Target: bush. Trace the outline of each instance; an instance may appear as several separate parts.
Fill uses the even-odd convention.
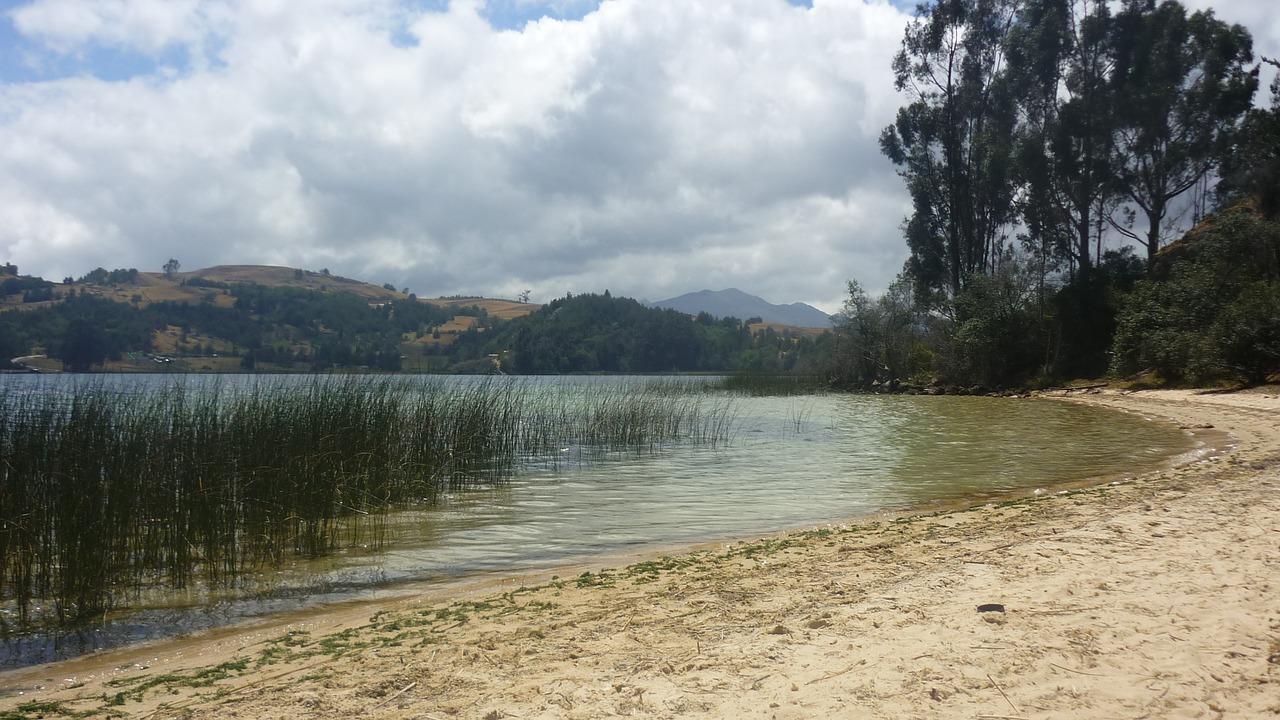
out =
[[[1246,286],[1236,298],[1225,307],[1212,327],[1212,337],[1217,347],[1223,369],[1251,384],[1262,384],[1270,376],[1280,371],[1280,284],[1257,281]]]
[[[1150,279],[1140,282],[1126,300],[1118,322],[1112,370],[1123,376],[1153,369],[1167,381],[1202,383],[1226,379],[1258,384],[1280,368],[1280,225],[1262,219],[1245,205],[1212,219],[1161,254]]]

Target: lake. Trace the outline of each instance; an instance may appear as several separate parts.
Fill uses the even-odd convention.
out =
[[[389,521],[385,544],[376,552],[356,548],[316,561],[294,561],[256,574],[233,592],[198,587],[146,596],[145,607],[114,613],[95,624],[70,631],[25,634],[7,637],[4,665],[13,666],[71,656],[91,650],[223,624],[254,616],[426,582],[451,580],[482,573],[533,571],[596,555],[654,550],[844,521],[872,515],[1005,497],[1106,476],[1138,473],[1196,449],[1192,437],[1170,425],[1110,410],[1051,400],[973,397],[924,397],[827,394],[760,398],[700,389],[730,419],[724,435],[713,442],[668,442],[641,450],[602,452],[570,445],[526,458],[514,476],[492,487],[444,495],[435,507],[395,513]],[[690,382],[687,378],[572,377],[500,380],[522,385],[526,392],[573,398],[605,387],[617,389],[657,382]],[[0,387],[10,393],[82,383],[85,378],[2,376]],[[121,392],[176,381],[173,376],[93,376]],[[194,387],[209,381],[252,389],[251,377],[178,379]],[[452,378],[438,381],[465,385],[473,380]],[[278,382],[308,382],[304,377],[287,377]]]

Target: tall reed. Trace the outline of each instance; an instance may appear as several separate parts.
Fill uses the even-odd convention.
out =
[[[819,377],[812,375],[785,373],[735,372],[724,377],[720,384],[722,389],[755,396],[809,395],[822,392],[828,388],[828,384],[822,381]]]
[[[20,390],[0,384],[0,621],[8,611],[22,624],[32,621],[76,622],[127,604],[141,593],[158,587],[233,586],[247,573],[296,557],[317,557],[344,547],[383,544],[390,511],[435,503],[442,495],[500,482],[567,446],[642,452],[672,441],[717,442],[728,438],[733,415],[727,397],[707,394],[705,388],[665,383],[586,387],[567,392],[562,387],[501,378],[462,383],[348,376],[254,382],[246,386],[200,381],[128,386],[98,382],[48,383]]]

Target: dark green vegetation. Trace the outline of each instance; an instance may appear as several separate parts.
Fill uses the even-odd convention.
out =
[[[25,304],[0,313],[0,359],[42,354],[61,360],[64,369],[85,373],[132,357],[143,370],[170,369],[147,361],[149,355],[189,358],[233,357],[236,361],[213,369],[240,371],[323,371],[345,369],[491,374],[640,373],[744,370],[782,372],[812,368],[826,341],[809,334],[769,328],[754,331],[737,318],[694,317],[669,310],[647,308],[634,300],[603,295],[568,296],[523,316],[503,321],[478,306],[434,304],[413,297],[374,300],[354,293],[252,283],[229,283],[194,277],[182,280],[182,288],[204,290],[200,301],[174,300],[119,302],[105,296],[108,289],[125,297],[140,279],[137,271],[98,269],[75,282],[96,292],[63,290],[56,301]],[[11,275],[15,292],[38,284],[52,294],[53,283]],[[441,327],[455,326],[447,341],[441,341]],[[471,320],[462,331],[456,328],[459,319]]]
[[[1121,316],[1115,342],[1115,368],[1124,375],[1154,368],[1165,380],[1204,383],[1226,376],[1250,383],[1262,383],[1280,370],[1280,223],[1265,221],[1249,208],[1242,205],[1213,218],[1161,254],[1149,280],[1140,283]]]
[[[115,387],[101,383],[10,389],[0,394],[0,594],[0,625],[80,621],[123,606],[154,589],[238,587],[251,572],[297,557],[316,557],[347,547],[376,548],[384,542],[388,512],[432,504],[441,494],[504,481],[524,463],[566,446],[603,451],[648,451],[670,441],[716,443],[727,437],[731,418],[729,401],[699,393],[700,385],[668,383],[587,388],[573,395],[515,381],[487,380],[449,384],[351,378],[232,386],[215,384]]]
[[[292,369],[366,368],[387,371],[401,370],[401,344],[407,336],[428,332],[460,315],[480,318],[483,327],[486,314],[481,308],[445,308],[412,298],[374,303],[350,293],[318,291],[294,287],[271,287],[250,283],[226,284],[194,278],[188,283],[208,290],[202,302],[164,301],[146,304],[116,302],[85,292],[68,294],[61,302],[0,313],[0,356],[7,359],[31,354],[37,348],[62,361],[67,370],[83,372],[129,355],[156,352],[156,335],[172,327],[180,329],[175,350],[184,355],[214,355],[214,338],[224,354],[238,357],[241,369],[252,370],[259,366]],[[136,271],[94,271],[78,282],[126,287],[138,277]],[[196,335],[212,339],[203,345],[187,337]],[[228,303],[218,302],[221,295],[232,300]]]
[[[831,374],[838,384],[854,386],[908,379],[984,386],[1046,384],[1113,371],[1127,375],[1155,370],[1165,380],[1258,382],[1280,369],[1277,330],[1276,222],[1280,191],[1280,88],[1273,86],[1270,110],[1251,109],[1258,78],[1248,31],[1172,1],[1138,0],[955,0],[922,6],[893,65],[898,88],[910,99],[882,136],[882,150],[900,169],[914,204],[903,228],[910,255],[900,279],[882,296],[872,299],[854,282],[839,324],[839,343]],[[1186,216],[1201,227],[1176,248],[1167,248],[1178,223]],[[1145,254],[1103,249],[1109,238],[1137,244]],[[1203,222],[1214,205],[1223,216]]]
[[[604,295],[588,294],[557,299],[533,314],[497,326],[492,333],[463,335],[451,350],[456,361],[481,361],[491,353],[500,357],[503,370],[523,374],[692,372],[697,371],[740,371],[803,372],[814,364],[823,347],[823,341],[788,331],[778,332],[768,328],[756,333],[738,318],[717,319],[703,312],[695,318],[672,310],[648,308],[629,298],[614,298],[606,291]]]

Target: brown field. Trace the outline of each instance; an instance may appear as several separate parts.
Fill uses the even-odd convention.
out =
[[[187,273],[179,273],[174,276],[180,279],[196,277],[223,283],[254,283],[270,287],[299,287],[313,290],[347,292],[377,303],[408,298],[406,294],[369,283],[343,277],[307,271],[287,267],[247,265],[222,265]]]
[[[828,331],[828,328],[805,328],[775,323],[754,323],[748,326],[751,332],[754,334],[762,332],[769,328],[780,334],[789,331],[795,334],[806,337],[817,337]]]
[[[462,308],[476,306],[486,310],[491,317],[508,320],[532,313],[541,308],[542,304],[528,303],[520,303],[516,301],[475,297],[471,298],[431,299],[425,301],[445,307]]]

